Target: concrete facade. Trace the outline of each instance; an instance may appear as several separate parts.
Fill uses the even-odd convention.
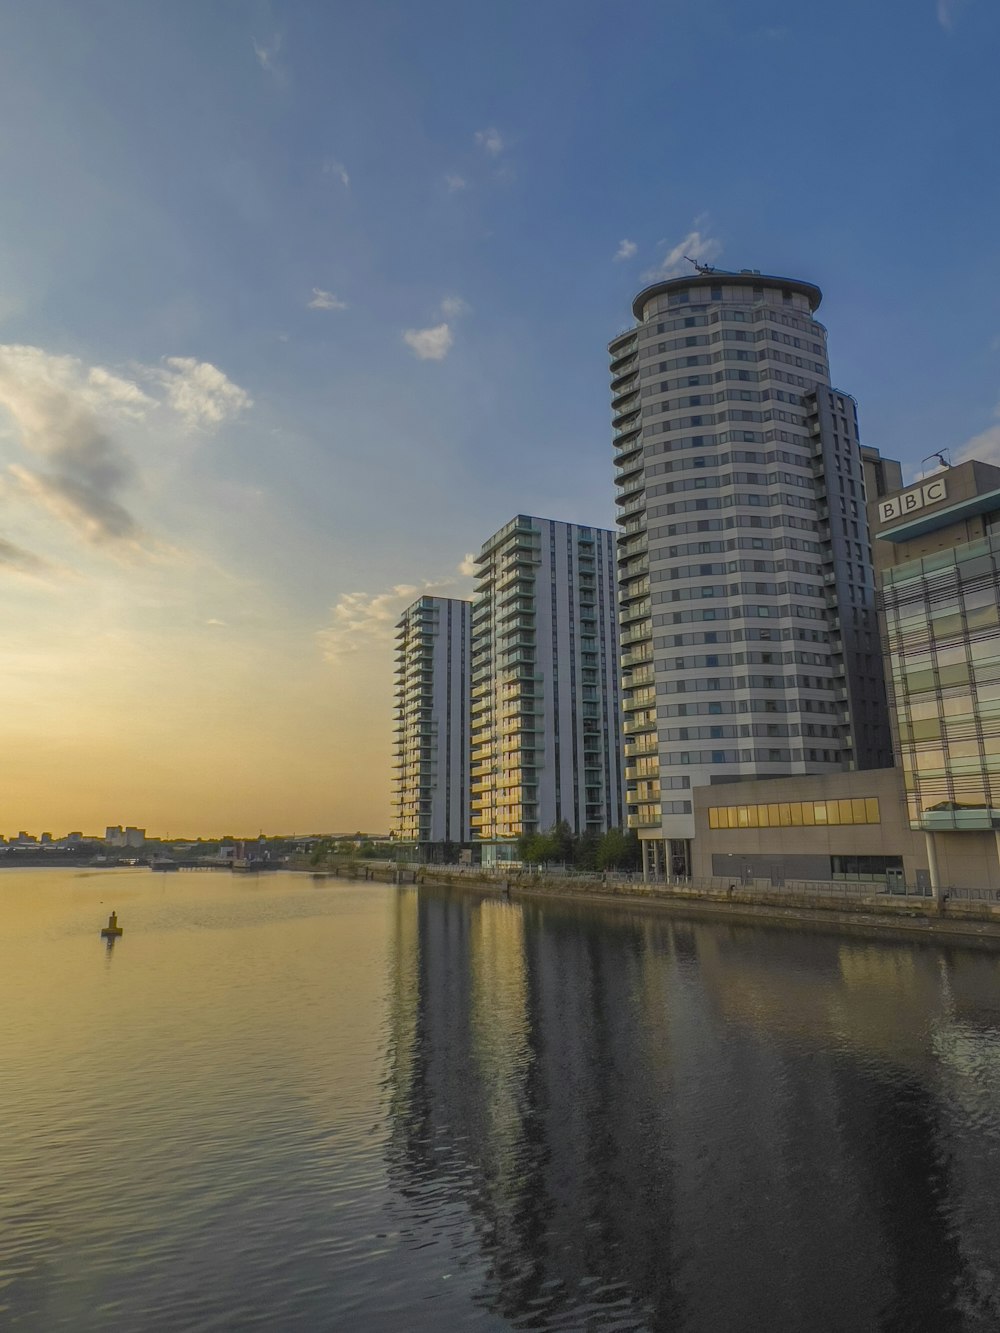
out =
[[[694,792],[696,830],[692,871],[695,877],[781,881],[881,880],[891,887],[931,893],[934,889],[927,841],[922,831],[909,827],[902,769],[892,768],[815,776],[803,779],[780,779],[698,788]],[[993,833],[950,833],[934,835],[939,887],[1000,891],[1000,865]],[[790,823],[794,804],[877,801],[878,819],[818,826]],[[778,826],[725,828],[713,827],[710,812],[734,807],[743,811],[748,823],[752,806],[778,807]],[[900,863],[901,880],[892,864],[879,867],[878,862]]]
[[[814,318],[822,293],[811,283],[748,272],[706,272],[654,284],[632,304],[637,324],[609,344],[619,531],[618,568],[622,634],[628,821],[647,847],[646,865],[680,874],[689,867],[695,826],[691,790],[703,784],[878,766],[890,760],[860,444],[853,398],[830,385],[825,328]]]

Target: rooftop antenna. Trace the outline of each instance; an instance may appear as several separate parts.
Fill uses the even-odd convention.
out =
[[[939,460],[941,467],[948,470],[952,465],[950,459],[947,455],[951,452],[948,450],[932,452],[922,460],[922,465],[931,459],[935,459]]]

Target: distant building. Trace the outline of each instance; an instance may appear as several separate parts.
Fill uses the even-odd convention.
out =
[[[146,830],[132,826],[128,826],[123,829],[121,826],[107,826],[104,840],[107,846],[117,848],[142,848],[146,841]]]
[[[396,627],[394,806],[393,838],[424,847],[447,842],[461,844],[469,841],[469,676],[472,606],[467,600],[423,596],[406,609]]]
[[[618,634],[614,555],[615,534],[607,530],[519,514],[485,543],[479,556],[472,629],[472,835],[483,847],[484,862],[511,856],[517,838],[565,821],[576,833],[601,833],[624,822],[623,762],[618,673]]]

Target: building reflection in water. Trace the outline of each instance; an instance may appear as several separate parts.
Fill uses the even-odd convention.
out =
[[[1000,967],[995,954],[754,927],[708,924],[567,904],[520,904],[426,889],[398,896],[389,1065],[390,1179],[420,1229],[442,1227],[459,1212],[484,1272],[482,1305],[518,1326],[677,1329],[935,1329],[1000,1327]]]

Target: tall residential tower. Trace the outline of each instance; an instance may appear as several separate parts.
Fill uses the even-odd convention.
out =
[[[448,842],[459,844],[469,841],[469,681],[471,602],[424,595],[404,612],[397,626],[394,827],[394,837],[423,846]]]
[[[643,838],[648,868],[687,874],[694,827],[690,789],[713,783],[891,765],[860,445],[854,399],[830,385],[825,328],[814,319],[822,294],[812,283],[749,272],[700,271],[690,276],[658,282],[639,293],[632,306],[637,324],[609,344],[619,527],[618,548],[628,822]]]
[[[618,645],[613,532],[519,514],[485,543],[478,558],[478,580],[473,613],[471,786],[473,838],[482,842],[484,862],[511,854],[520,834],[542,831],[564,820],[577,832],[602,832],[623,822],[622,757],[617,661]]]

